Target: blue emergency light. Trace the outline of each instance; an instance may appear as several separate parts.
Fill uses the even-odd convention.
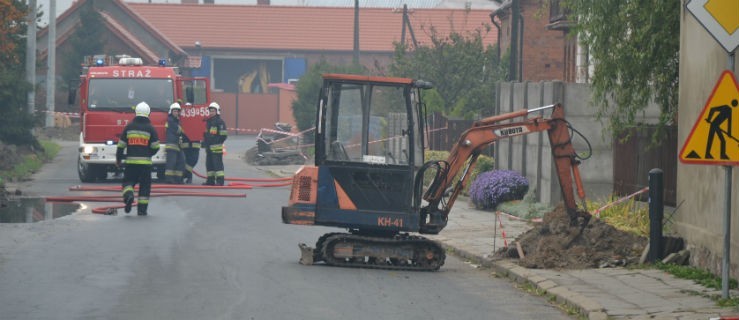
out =
[[[160,64],[158,65],[163,67],[167,65],[167,63],[166,59],[160,59],[158,63]]]
[[[96,58],[95,64],[98,66],[104,66],[104,60],[100,58],[98,58],[97,60]]]

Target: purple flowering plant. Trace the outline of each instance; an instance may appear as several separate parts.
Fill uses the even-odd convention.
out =
[[[507,201],[523,199],[527,192],[529,187],[529,183],[526,177],[517,172],[509,170],[494,170],[479,174],[470,187],[469,193],[472,203],[479,209],[494,209],[500,204]]]

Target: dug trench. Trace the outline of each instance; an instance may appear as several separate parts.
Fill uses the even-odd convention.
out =
[[[527,268],[554,269],[577,269],[622,266],[638,263],[644,249],[648,242],[647,238],[631,233],[619,230],[599,219],[592,216],[584,228],[579,225],[571,226],[569,217],[563,206],[559,206],[551,212],[545,214],[541,223],[537,223],[533,228],[517,237],[512,245],[496,252],[496,257],[517,258],[520,265]],[[519,245],[523,258],[519,253]]]

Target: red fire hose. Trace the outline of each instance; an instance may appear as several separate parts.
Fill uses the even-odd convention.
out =
[[[179,185],[163,184],[153,184],[151,188],[153,190],[149,197],[179,196],[218,197],[238,197],[245,198],[246,194],[219,193],[207,192],[198,192],[180,191],[183,190],[206,189],[217,189],[221,190],[226,189],[251,189],[254,187],[278,187],[291,185],[291,177],[283,178],[225,178],[226,181],[241,181],[230,183],[224,186]],[[121,202],[121,196],[117,195],[93,195],[89,196],[52,196],[44,198],[49,202],[73,202],[77,201],[94,202]],[[69,191],[92,191],[115,192],[121,192],[121,186],[93,186],[77,185],[69,187]],[[92,212],[98,214],[111,214],[115,213],[116,209],[123,208],[124,204],[118,204],[114,205],[93,208]],[[272,183],[251,184],[247,184],[242,182],[270,182]],[[193,174],[202,178],[206,177],[193,170]],[[135,189],[139,189],[137,185]]]

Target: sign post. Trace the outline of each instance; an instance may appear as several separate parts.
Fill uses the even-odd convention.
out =
[[[712,139],[718,134],[721,143],[719,158],[727,161],[717,163],[723,165],[725,170],[725,202],[724,225],[724,247],[722,267],[722,298],[729,298],[730,241],[732,178],[732,165],[738,165],[736,158],[732,161],[726,150],[726,136],[735,139],[730,142],[739,148],[739,135],[737,129],[731,127],[732,119],[739,117],[739,109],[737,105],[739,98],[739,87],[736,82],[736,78],[733,73],[736,48],[739,44],[739,14],[737,14],[738,5],[735,0],[691,0],[685,5],[693,15],[720,44],[728,53],[728,70],[723,73],[701,115],[704,120],[710,123],[709,133],[704,158],[713,157]],[[724,117],[729,121],[723,128],[721,124],[727,120],[719,120],[721,116],[711,117],[714,113],[712,106],[707,118],[703,118],[709,105],[713,102],[714,97],[721,84],[726,81],[727,73],[734,85],[733,99],[729,103],[729,112],[723,111]],[[682,163],[700,163],[690,161],[684,153],[701,119],[698,119],[681,152],[680,159]],[[731,96],[731,89],[726,87],[727,95]],[[717,108],[715,112],[721,112]]]

